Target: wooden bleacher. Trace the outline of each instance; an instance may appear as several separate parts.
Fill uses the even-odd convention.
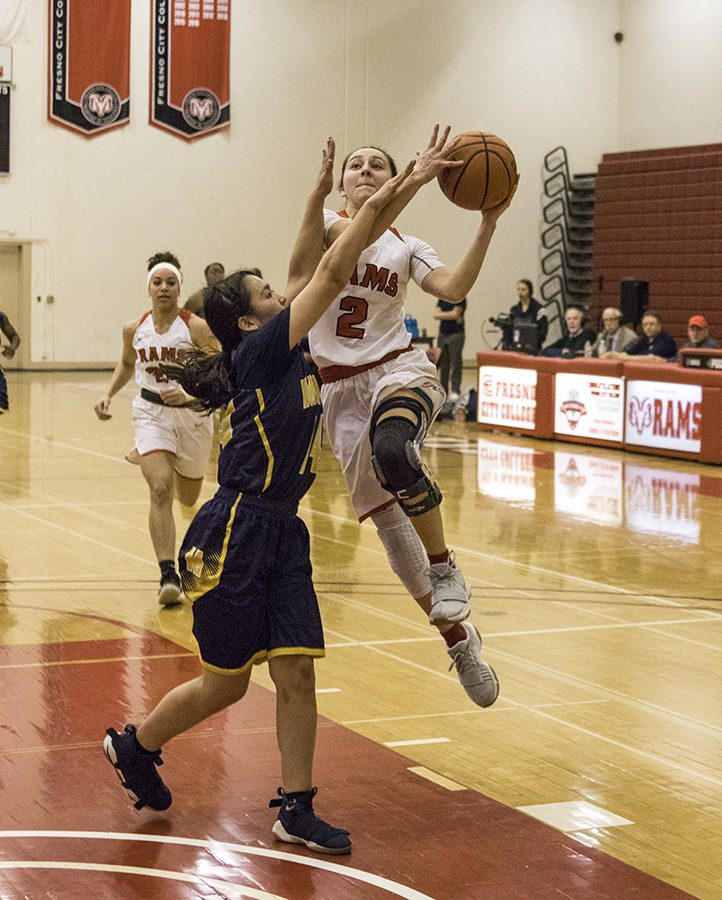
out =
[[[701,313],[708,319],[712,335],[722,339],[722,144],[605,154],[597,171],[593,237],[593,286],[589,320],[595,327],[604,306],[619,306],[621,279],[638,279],[649,281],[649,308],[657,310],[664,317],[664,326],[679,343],[687,339],[686,324],[690,314]]]

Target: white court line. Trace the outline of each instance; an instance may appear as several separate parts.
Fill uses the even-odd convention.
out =
[[[342,689],[334,687],[327,688],[316,688],[315,691],[316,694],[321,694],[340,693]]]
[[[452,780],[424,766],[410,766],[407,770],[413,773],[449,790],[453,792],[469,790],[466,786]]]
[[[384,742],[384,746],[392,748],[397,747],[424,745],[430,744],[449,743],[450,739],[446,737],[439,737],[435,738],[429,738],[405,740]]]
[[[525,563],[523,567],[526,572],[540,575],[553,580],[559,580],[582,585],[591,589],[619,595],[621,597],[635,597],[642,593],[651,600],[664,605],[680,608],[685,608],[673,599],[661,597],[657,595],[583,578],[583,577]],[[496,554],[491,554],[454,544],[455,549],[472,557],[516,569],[520,568],[518,562]],[[300,509],[321,518],[326,518],[344,524],[356,524],[367,530],[375,530],[375,526],[367,521],[360,523],[350,517],[327,513],[315,510],[306,503],[302,503]],[[694,610],[689,610],[690,614],[705,618],[722,618],[722,613]],[[468,577],[470,582],[479,586],[491,586],[498,588],[498,584],[484,581],[478,578]],[[537,597],[529,588],[504,588],[522,593],[532,597]],[[383,550],[378,551],[352,545],[365,551],[385,555]],[[337,543],[352,546],[349,542],[333,538],[327,538]],[[563,605],[569,605],[565,600],[553,600],[553,602]],[[585,608],[585,612],[594,612]]]
[[[247,897],[253,900],[286,900],[279,895],[224,880],[175,871],[132,866],[68,861],[0,861],[0,870],[23,870],[30,869],[97,872],[142,876],[188,883],[201,886],[211,887],[220,892],[220,896],[227,897],[231,900],[242,900]],[[219,873],[223,871],[222,867],[210,869]],[[82,891],[80,882],[77,888]]]
[[[494,638],[556,634],[622,629],[649,628],[653,626],[660,626],[684,624],[700,625],[699,620],[688,618],[644,622],[612,623],[601,625],[573,626],[504,631],[499,632],[484,630],[484,640]],[[327,643],[326,648],[376,646],[431,642],[438,642],[438,636],[420,638],[403,638]],[[722,650],[722,646],[708,645],[717,650]],[[335,633],[333,629],[326,627],[326,633]],[[659,632],[664,635],[667,633]]]
[[[164,844],[205,848],[212,851],[225,850],[245,855],[257,856],[328,871],[381,888],[406,900],[434,900],[434,898],[406,886],[372,873],[334,863],[323,859],[300,856],[280,851],[234,843],[209,840],[160,835],[104,832],[18,830],[0,831],[0,838],[43,838],[122,841]]]
[[[84,534],[64,527],[48,521],[40,517],[22,510],[0,501],[0,508],[7,510],[12,511],[33,521],[38,522],[46,527],[59,531],[64,535],[69,535],[77,538],[83,541],[113,552],[135,561],[143,563],[153,568],[157,568],[157,563],[151,561],[146,558],[122,550],[112,545],[99,541]]]
[[[677,763],[667,758],[653,754],[586,728],[574,724],[538,709],[504,697],[507,703],[565,727],[586,735],[651,761],[662,767],[668,767],[681,772],[694,779],[722,787],[722,781]],[[368,650],[429,674],[454,682],[457,678],[388,652],[372,645]],[[668,710],[659,710],[670,717],[684,719],[702,728],[718,729]],[[558,678],[585,683],[581,680],[551,669],[549,673]],[[652,704],[635,700],[631,700],[623,695],[620,695],[622,699],[630,703],[654,707]],[[617,693],[610,689],[592,685],[595,690],[612,694]],[[535,668],[544,668],[534,664],[528,664]],[[527,662],[519,658],[518,662]],[[509,654],[499,654],[504,656]]]
[[[473,709],[428,713],[422,713],[394,716],[349,720],[342,720],[338,724],[345,726],[361,724],[374,724],[384,722],[391,722],[420,719],[439,718],[454,716],[472,716],[487,715],[489,711],[483,711],[478,707]],[[601,704],[611,702],[605,699],[595,699],[591,700],[571,701],[562,701],[551,703],[531,704],[525,707],[519,705],[494,708],[493,713],[498,714],[504,712],[523,712],[529,709],[544,709],[549,708]]]

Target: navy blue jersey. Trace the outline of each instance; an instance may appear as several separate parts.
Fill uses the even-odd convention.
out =
[[[218,478],[219,485],[245,494],[295,505],[306,494],[314,479],[312,452],[321,410],[319,385],[299,346],[289,349],[289,309],[288,307],[256,331],[247,332],[232,356],[231,379],[235,396],[228,407],[221,433]]]

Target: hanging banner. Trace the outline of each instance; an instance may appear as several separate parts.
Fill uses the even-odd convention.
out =
[[[230,119],[230,0],[152,0],[152,11],[150,124],[191,140],[228,127]]]
[[[101,5],[95,0],[49,0],[50,17],[49,40],[49,121],[90,137],[127,124],[129,119],[130,23],[130,0],[105,0]]]

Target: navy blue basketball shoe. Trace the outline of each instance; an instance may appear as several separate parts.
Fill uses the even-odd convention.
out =
[[[279,787],[278,792],[280,799],[270,800],[269,807],[281,807],[272,829],[275,836],[280,840],[291,843],[303,844],[311,850],[317,852],[338,855],[350,853],[352,847],[348,831],[334,827],[317,817],[313,809],[313,799],[317,793],[317,787],[305,792],[286,793]]]
[[[136,729],[135,725],[128,724],[121,735],[112,728],[107,729],[103,745],[105,756],[114,768],[123,787],[134,802],[135,808],[139,810],[145,807],[158,811],[166,810],[172,804],[172,795],[155,768],[163,764],[160,750],[153,753],[144,751],[138,746],[135,735]]]

